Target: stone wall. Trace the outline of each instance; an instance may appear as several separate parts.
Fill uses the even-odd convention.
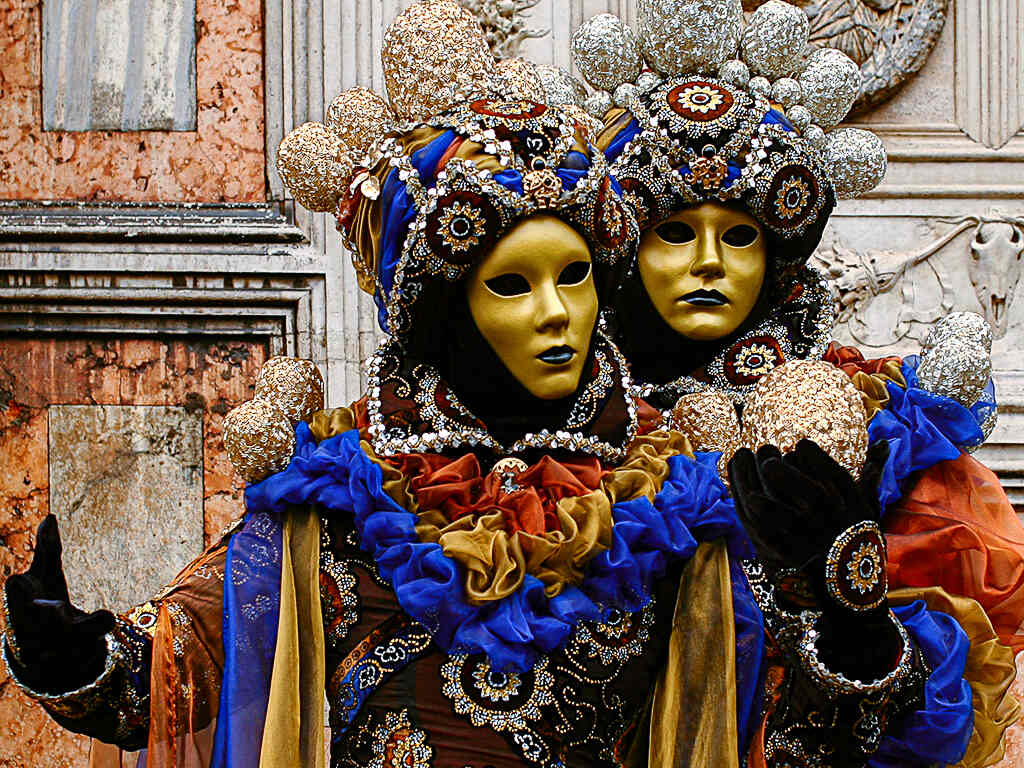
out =
[[[90,110],[91,98],[80,91],[93,88],[70,64],[50,63],[44,88],[44,27],[41,0],[0,0],[0,199],[194,202],[250,202],[266,200],[264,144],[263,48],[261,0],[199,0],[195,5],[195,46],[193,52],[179,52],[183,58],[194,57],[195,106],[194,130],[108,130],[114,118],[97,102],[90,123],[75,122],[76,132],[44,129],[44,96],[69,91],[82,97],[73,102],[81,109]],[[82,42],[67,34],[47,49],[47,60],[60,58],[52,48],[63,46],[69,58]],[[54,0],[45,4],[53,18],[63,6],[97,6],[97,2],[73,3],[69,0]],[[104,20],[128,30],[132,25],[130,18]],[[114,65],[97,63],[97,78],[110,71]],[[143,68],[144,59],[133,62],[133,68]],[[46,115],[54,121],[54,104]]]
[[[49,511],[57,515],[64,541],[67,578],[72,596],[84,607],[125,608],[150,596],[243,511],[241,483],[225,458],[221,438],[222,418],[230,408],[252,397],[253,381],[267,355],[266,344],[244,342],[167,341],[125,337],[108,340],[70,336],[45,340],[6,337],[0,344],[0,499],[0,580],[29,566],[35,529]],[[0,768],[85,768],[90,741],[60,729],[0,671]]]

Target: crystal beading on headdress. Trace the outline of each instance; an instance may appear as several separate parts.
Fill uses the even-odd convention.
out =
[[[572,42],[575,61],[583,77],[598,91],[585,102],[593,114],[608,118],[608,127],[599,141],[648,226],[686,206],[710,200],[739,200],[786,247],[779,250],[780,259],[800,263],[813,251],[836,198],[851,198],[875,188],[885,174],[886,158],[882,142],[868,131],[852,128],[835,129],[850,109],[860,89],[860,68],[840,50],[808,48],[809,20],[802,9],[781,0],[769,0],[745,19],[740,0],[639,0],[636,31],[611,14],[599,14],[576,30]],[[601,112],[614,105],[626,111]]]
[[[429,0],[412,5],[396,19],[385,36],[382,59],[390,104],[372,92],[359,87],[342,94],[328,109],[326,122],[301,125],[281,142],[277,168],[298,202],[309,209],[335,213],[352,255],[361,287],[376,297],[381,327],[398,338],[409,333],[417,300],[430,280],[458,281],[517,221],[541,211],[560,217],[580,232],[590,244],[598,270],[626,261],[620,257],[635,239],[636,224],[621,203],[622,189],[609,177],[605,157],[590,146],[595,127],[577,105],[549,106],[535,100],[546,96],[545,77],[557,79],[519,58],[495,63],[477,20],[454,0]]]

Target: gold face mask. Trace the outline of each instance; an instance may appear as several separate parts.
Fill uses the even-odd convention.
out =
[[[677,332],[689,339],[707,341],[724,338],[736,330],[752,311],[759,297],[766,270],[766,246],[764,234],[756,220],[746,213],[718,203],[705,203],[677,213],[643,235],[638,254],[639,272],[645,289],[659,315]]]
[[[590,250],[585,240],[567,224],[552,216],[535,216],[522,222],[505,234],[467,278],[466,289],[471,315],[481,333],[515,379],[535,397],[546,400],[559,399],[572,394],[578,386],[587,356],[598,312],[598,300],[592,274]]]

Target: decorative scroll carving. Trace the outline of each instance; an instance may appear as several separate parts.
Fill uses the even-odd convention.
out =
[[[956,296],[953,277],[944,260],[933,258],[960,236],[973,230],[969,256],[965,254],[969,276],[979,303],[997,338],[1006,336],[1008,314],[1021,273],[1021,257],[1024,252],[1024,218],[1007,216],[993,210],[989,214],[928,223],[932,240],[918,251],[871,250],[863,251],[848,247],[830,227],[813,260],[831,276],[836,290],[839,320],[858,343],[866,347],[888,347],[908,337],[917,338],[917,332],[954,309]],[[935,228],[947,224],[947,231],[939,233]],[[919,295],[928,295],[928,301],[919,300]],[[885,307],[872,306],[881,300]]]
[[[527,39],[544,37],[550,30],[527,27],[525,12],[539,4],[542,0],[460,0],[461,4],[477,16],[485,32],[492,52],[499,59],[517,57],[521,45]]]
[[[860,95],[853,108],[851,116],[865,112],[889,99],[904,83],[921,69],[942,32],[950,0],[787,0],[807,11],[811,23],[810,42],[813,47],[833,47],[842,50],[861,66],[863,82]],[[744,9],[751,12],[768,0],[743,0]]]

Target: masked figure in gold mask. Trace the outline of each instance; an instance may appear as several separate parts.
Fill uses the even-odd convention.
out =
[[[598,323],[599,310],[632,258],[639,231],[603,156],[590,145],[575,112],[520,98],[491,98],[491,78],[456,82],[459,97],[442,100],[453,80],[493,67],[482,32],[455,2],[414,4],[392,27],[384,53],[391,105],[406,120],[397,128],[384,100],[361,88],[345,93],[329,107],[326,124],[304,124],[287,137],[278,155],[281,174],[301,205],[336,214],[363,288],[373,295],[387,339],[367,365],[367,394],[349,407],[324,411],[300,361],[277,360],[262,372],[253,401],[228,415],[224,443],[248,480],[246,517],[154,599],[117,617],[103,610],[87,615],[69,605],[55,521],[42,524],[31,569],[4,585],[9,623],[2,647],[13,678],[63,725],[127,749],[146,748],[146,767],[305,768],[323,764],[323,694],[330,701],[330,765],[419,768],[431,766],[610,766],[647,764],[652,733],[689,743],[694,765],[734,761],[751,723],[761,663],[762,623],[738,563],[754,554],[710,458],[694,455],[679,433],[642,429],[656,414],[632,396],[626,363]],[[684,688],[695,713],[684,726],[650,714],[673,636],[692,651],[685,676],[663,681],[674,692]],[[93,765],[122,764],[96,747]],[[905,682],[920,681],[920,668],[904,664]]]
[[[723,452],[720,468],[760,559],[746,568],[772,638],[763,747],[768,764],[810,766],[951,764],[981,766],[1000,760],[1003,734],[1020,709],[1007,690],[1014,677],[1014,655],[1024,649],[1024,532],[995,476],[964,452],[980,445],[994,426],[995,405],[990,375],[991,333],[979,316],[960,313],[938,323],[921,358],[866,360],[857,350],[830,343],[836,314],[824,276],[807,265],[839,196],[849,198],[874,188],[885,172],[882,143],[866,131],[844,128],[825,134],[843,119],[860,86],[857,67],[837,50],[807,51],[807,19],[798,6],[772,0],[744,19],[738,3],[641,3],[638,40],[616,20],[598,16],[575,33],[577,65],[594,86],[614,91],[619,106],[608,111],[598,146],[605,151],[642,227],[638,256],[615,300],[614,336],[630,363],[638,394],[661,412],[659,424],[683,431],[697,449]],[[923,616],[968,636],[972,659],[999,647],[988,672],[980,675],[968,665],[955,674],[961,692],[941,702],[933,697],[938,674],[915,715],[893,715],[886,729],[853,716],[827,675],[808,675],[799,616],[817,615],[816,636],[831,659],[828,672],[871,686],[891,672],[902,643],[894,615],[922,650],[930,670],[954,671],[960,651],[934,645],[935,631],[915,622]],[[797,380],[777,407],[836,439],[829,453],[808,441],[782,451],[759,438],[775,382],[831,368],[844,372],[862,399],[878,477],[865,485],[869,471],[838,456],[853,447],[838,431],[842,413],[813,400]],[[868,532],[879,543],[886,568],[868,588],[861,545],[840,545]],[[623,40],[632,42],[660,73],[629,71]],[[801,688],[817,701],[811,713],[786,698]],[[871,590],[877,594],[873,605],[854,605]]]

